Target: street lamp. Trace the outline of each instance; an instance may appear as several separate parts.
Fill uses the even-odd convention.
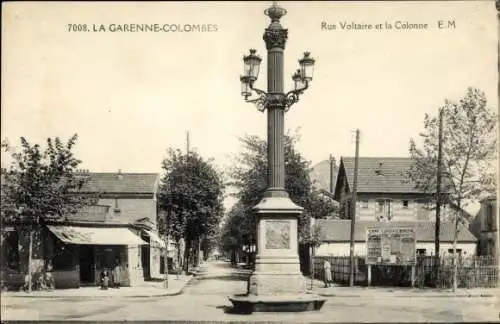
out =
[[[268,165],[267,188],[261,200],[253,209],[256,219],[256,251],[254,271],[248,280],[247,295],[243,296],[239,295],[230,298],[236,310],[249,311],[267,311],[316,310],[321,308],[325,300],[324,298],[306,293],[306,280],[300,270],[300,262],[298,252],[298,218],[304,210],[292,201],[285,189],[284,130],[284,114],[297,102],[312,80],[315,61],[307,51],[299,61],[299,68],[292,74],[293,90],[284,92],[284,62],[283,55],[289,31],[280,25],[280,18],[286,14],[286,10],[280,7],[274,2],[272,6],[263,12],[271,19],[270,25],[265,30],[263,37],[267,51],[267,92],[255,86],[259,74],[261,59],[254,48],[243,57],[244,71],[240,77],[241,87],[241,94],[247,102],[255,104],[258,110],[262,112],[267,111],[267,161]]]
[[[261,59],[256,53],[256,49],[250,49],[250,54],[243,57],[244,67],[244,75],[240,76],[241,88],[241,95],[245,98],[245,102],[256,103],[258,110],[262,112],[266,110],[271,102],[280,101],[286,112],[294,104],[299,101],[299,97],[308,87],[310,82],[312,81],[315,61],[311,56],[309,52],[305,52],[303,58],[298,60],[300,67],[292,76],[294,83],[294,89],[285,94],[279,91],[270,91],[266,92],[253,86],[258,77],[260,67]],[[249,99],[253,92],[258,97]],[[283,65],[281,61],[281,66]]]

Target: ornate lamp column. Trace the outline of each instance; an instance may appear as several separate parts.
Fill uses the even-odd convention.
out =
[[[283,310],[292,311],[320,309],[325,300],[313,295],[306,295],[306,281],[300,270],[300,264],[298,252],[298,216],[303,212],[303,208],[293,203],[285,189],[284,136],[284,114],[297,101],[312,79],[314,60],[307,51],[299,61],[300,67],[292,77],[296,88],[288,93],[284,93],[284,51],[289,31],[280,25],[280,18],[286,14],[286,10],[280,7],[274,2],[273,6],[264,12],[272,20],[263,37],[267,51],[267,92],[254,88],[254,83],[257,79],[261,60],[254,49],[250,49],[250,54],[244,57],[245,73],[241,78],[242,94],[247,102],[255,103],[261,112],[267,110],[268,176],[268,186],[261,201],[253,208],[257,219],[257,252],[254,272],[249,278],[247,295],[230,298],[236,308],[243,308],[249,311]],[[257,98],[251,99],[252,92],[257,94]]]

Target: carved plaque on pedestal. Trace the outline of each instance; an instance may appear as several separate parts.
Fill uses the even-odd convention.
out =
[[[265,232],[266,238],[266,246],[265,244],[266,249],[290,249],[290,221],[266,221],[266,234]]]

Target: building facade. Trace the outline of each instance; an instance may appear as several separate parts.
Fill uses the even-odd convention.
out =
[[[434,253],[435,222],[436,212],[432,196],[418,189],[406,174],[412,163],[410,158],[380,157],[360,157],[358,165],[357,194],[355,213],[353,207],[354,158],[348,157],[341,157],[333,198],[339,202],[342,220],[320,220],[321,236],[323,243],[317,250],[316,255],[348,256],[350,252],[350,220],[354,216],[356,220],[355,233],[355,254],[365,255],[367,228],[384,226],[409,227],[415,229],[417,254],[429,254]],[[444,204],[441,210],[440,253],[452,253],[454,233],[454,217],[458,214],[464,219],[468,219],[470,215],[450,204]],[[476,253],[477,238],[467,229],[468,224],[459,224],[457,252],[472,255]]]
[[[34,232],[33,259],[31,263],[32,273],[48,275],[52,278],[56,288],[74,288],[87,285],[99,285],[102,273],[106,271],[112,276],[114,282],[118,282],[123,286],[135,286],[148,279],[162,277],[161,272],[160,257],[165,249],[165,242],[157,235],[156,222],[156,194],[159,178],[159,174],[147,173],[90,173],[90,178],[80,194],[93,194],[99,197],[97,204],[86,208],[75,215],[68,215],[62,220],[55,222],[46,222],[37,226]],[[11,224],[5,228],[2,237],[2,261],[2,280],[4,286],[20,287],[26,284],[26,276],[28,272],[28,257],[29,233],[26,224]],[[146,221],[151,225],[147,227],[143,226]]]
[[[476,216],[470,225],[470,229],[479,240],[478,247],[478,255],[486,255],[497,256],[499,252],[498,239],[498,226],[497,222],[498,212],[498,206],[496,196],[491,196],[484,199],[480,202],[480,208]]]

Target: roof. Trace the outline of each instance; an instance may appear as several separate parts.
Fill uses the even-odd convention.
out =
[[[434,242],[435,234],[435,223],[427,221],[410,221],[402,222],[392,221],[387,223],[375,221],[361,221],[357,220],[355,224],[355,241],[366,242],[366,229],[369,227],[379,227],[382,225],[392,225],[404,227],[414,227],[416,232],[416,240],[422,242]],[[333,242],[350,242],[350,232],[351,220],[340,220],[330,219],[332,220],[321,219],[316,221],[320,229],[320,237],[322,241]],[[454,222],[441,222],[440,231],[440,242],[452,242],[454,237]],[[459,225],[458,242],[477,242],[477,238],[463,225]]]
[[[115,193],[155,193],[157,184],[159,179],[159,174],[155,173],[125,173],[117,172],[115,173],[89,173],[90,178],[89,180],[82,189],[82,192]]]
[[[310,171],[310,177],[314,184],[316,188],[320,190],[324,190],[331,193],[330,186],[330,160],[323,160],[312,167]],[[338,171],[338,166],[334,164],[333,173],[333,179],[334,187],[336,182]]]
[[[405,173],[409,170],[413,162],[410,158],[398,157],[359,157],[358,170],[357,192],[360,193],[420,193],[420,190],[416,189],[414,182],[409,180]],[[343,165],[350,187],[352,187],[354,176],[354,172],[355,158],[351,157],[341,157],[341,164]]]

